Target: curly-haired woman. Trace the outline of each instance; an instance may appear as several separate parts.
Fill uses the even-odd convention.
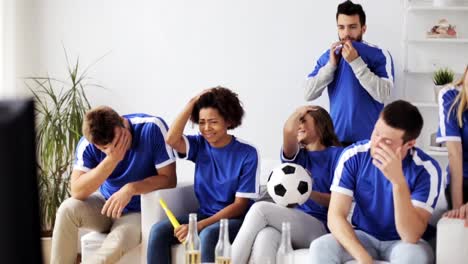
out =
[[[237,95],[227,88],[217,87],[205,91],[190,100],[171,126],[167,135],[166,142],[177,151],[179,158],[185,158],[195,163],[194,188],[200,207],[197,213],[197,228],[200,235],[202,262],[214,262],[214,251],[218,238],[220,220],[224,218],[229,219],[229,235],[232,242],[242,223],[242,219],[251,204],[251,199],[258,197],[259,187],[258,179],[259,173],[259,156],[255,147],[228,133],[228,130],[238,127],[241,123],[244,111]],[[174,244],[184,240],[188,232],[188,216],[176,217],[182,225],[174,230],[168,220],[154,224],[149,237],[147,263],[171,263],[170,247]],[[199,126],[200,135],[183,136],[183,130],[189,119]]]

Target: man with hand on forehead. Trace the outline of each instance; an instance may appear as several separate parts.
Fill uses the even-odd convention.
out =
[[[167,133],[168,128],[163,119],[145,114],[133,114],[121,116],[109,107],[103,106],[91,110],[85,114],[83,125],[83,137],[78,144],[76,151],[76,157],[71,178],[71,197],[62,203],[57,213],[55,226],[52,241],[51,263],[70,264],[75,262],[77,253],[78,229],[83,228],[109,233],[102,245],[87,263],[116,263],[120,257],[140,243],[141,233],[140,194],[146,193],[159,189],[175,187],[177,182],[175,170],[175,157],[171,148],[166,145],[164,137]]]
[[[313,263],[344,263],[353,259],[362,264],[371,264],[375,260],[383,260],[392,263],[433,263],[434,255],[430,246],[422,237],[429,239],[430,228],[428,224],[438,199],[441,188],[441,170],[437,162],[414,145],[423,125],[423,119],[417,108],[409,103],[401,100],[386,105],[373,129],[371,140],[357,142],[343,151],[337,163],[331,188],[332,193],[328,213],[328,227],[332,233],[314,240],[310,247],[310,258]],[[355,204],[351,222],[346,221],[354,199]]]
[[[305,100],[311,101],[319,97],[327,86],[330,103],[330,112],[337,136],[345,147],[357,141],[370,138],[373,127],[383,107],[385,100],[389,98],[394,84],[394,74],[392,58],[388,52],[363,41],[362,38],[367,29],[366,22],[366,16],[361,5],[346,0],[338,6],[336,17],[339,41],[332,44],[330,48],[319,58],[313,71],[308,76],[305,83]]]

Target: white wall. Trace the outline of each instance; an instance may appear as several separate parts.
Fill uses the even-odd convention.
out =
[[[65,62],[62,47],[62,42],[73,57],[79,56],[83,66],[108,53],[91,71],[91,77],[109,90],[89,89],[88,93],[94,105],[105,104],[116,108],[120,113],[145,112],[162,116],[170,123],[192,95],[208,87],[223,85],[238,92],[247,112],[243,126],[233,133],[256,144],[265,158],[278,158],[283,122],[295,108],[306,103],[303,99],[302,82],[315,65],[315,61],[337,38],[335,19],[336,5],[342,1],[278,0],[242,0],[230,1],[208,0],[175,0],[167,1],[141,0],[137,1],[115,0],[35,0],[34,4],[23,7],[28,28],[25,32],[32,32],[17,47],[31,56],[32,64],[23,58],[18,69],[18,76],[47,73],[60,77],[65,75]],[[401,57],[401,40],[403,9],[402,1],[368,1],[361,1],[367,14],[368,33],[364,36],[367,41],[386,48],[392,53],[396,65],[397,87],[396,96],[400,95]],[[323,96],[316,103],[327,106],[329,100]]]
[[[2,0],[0,3],[0,97],[12,97],[15,92],[15,86],[14,82],[16,73],[15,72],[15,33],[16,26],[14,13],[15,14],[16,5],[15,0]]]

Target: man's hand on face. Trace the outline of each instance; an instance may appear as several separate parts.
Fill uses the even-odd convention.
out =
[[[343,58],[349,63],[350,63],[360,56],[359,55],[357,51],[353,46],[351,40],[348,40],[344,41],[341,54],[342,54]]]
[[[341,54],[342,44],[340,41],[332,44],[330,48],[329,62],[334,66],[338,66],[338,62],[342,55]]]
[[[394,152],[386,143],[379,143],[377,147],[375,148],[373,158],[373,163],[384,175],[392,184],[397,184],[403,181],[404,179],[402,167],[401,148],[402,147],[398,147]]]
[[[115,130],[115,135],[113,140],[108,148],[103,151],[107,156],[108,158],[117,163],[124,159],[126,153],[130,146],[131,142],[131,137],[130,132],[128,129],[120,127],[116,127]]]
[[[112,218],[119,218],[121,215],[124,209],[128,204],[132,198],[132,194],[130,190],[127,185],[123,186],[120,190],[116,192],[107,200],[102,209],[101,214],[105,215]]]

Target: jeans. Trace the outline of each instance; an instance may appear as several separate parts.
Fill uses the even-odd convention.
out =
[[[415,244],[410,243],[406,243],[400,240],[386,241],[380,241],[374,237],[360,230],[355,230],[356,235],[360,242],[371,256],[375,260],[382,260],[387,261],[393,264],[412,264],[416,263],[427,264],[432,264],[434,261],[434,254],[431,247],[426,241],[422,240]],[[344,263],[354,259],[335,238],[332,234],[328,234],[313,241],[310,246],[309,255],[310,263],[325,264],[329,263],[332,264]]]
[[[150,264],[171,264],[171,246],[180,243],[174,235],[174,229],[169,220],[164,220],[153,225],[150,232],[148,244],[147,263]],[[201,262],[214,262],[215,258],[214,253],[216,244],[218,243],[220,223],[218,222],[204,228],[199,235],[201,243]],[[242,219],[229,219],[229,238],[232,243],[239,230],[242,223]],[[176,217],[180,224],[188,224],[188,216]],[[199,221],[209,217],[199,214],[197,216],[197,221]]]

